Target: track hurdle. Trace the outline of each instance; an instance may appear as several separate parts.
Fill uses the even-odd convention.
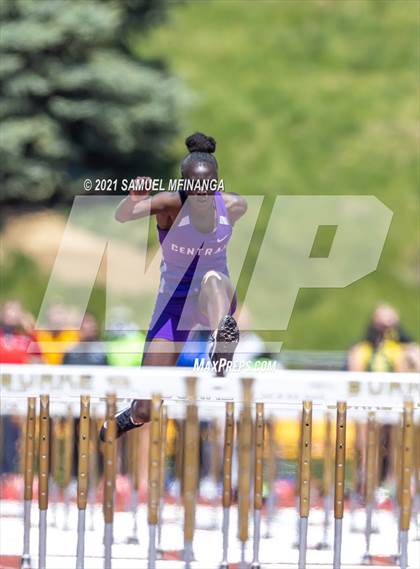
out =
[[[240,475],[238,482],[238,498],[239,538],[241,551],[239,569],[247,569],[247,564],[245,559],[246,555],[246,548],[249,536],[248,530],[249,520],[250,500],[251,478],[252,427],[251,405],[252,403],[252,390],[253,380],[250,378],[242,378],[243,404],[242,409],[240,414],[239,429],[238,452],[239,456],[238,465]]]
[[[328,532],[330,525],[331,504],[332,500],[331,492],[332,482],[332,460],[333,462],[332,452],[331,431],[332,433],[331,415],[328,410],[325,415],[325,429],[323,449],[323,503],[324,509],[323,532],[322,541],[317,546],[318,549],[329,549],[330,545],[328,541]]]
[[[69,509],[70,503],[69,488],[72,477],[73,456],[74,434],[74,420],[71,406],[68,406],[66,414],[63,418],[51,419],[51,488],[50,492],[51,498],[54,490],[54,508],[56,511],[57,502],[60,495],[62,495],[65,508],[64,512],[63,529],[69,530]],[[53,524],[56,526],[56,519]]]
[[[51,450],[50,479],[49,501],[51,510],[50,523],[51,527],[58,527],[57,518],[57,508],[61,498],[61,488],[62,484],[60,484],[60,466],[62,468],[62,440],[64,435],[61,423],[61,418],[53,418],[51,420]]]
[[[128,471],[130,478],[131,491],[130,494],[130,508],[132,516],[132,530],[126,541],[129,544],[139,544],[137,518],[139,495],[139,438],[140,433],[139,429],[134,429],[127,434]]]
[[[149,457],[148,480],[148,520],[149,536],[148,559],[148,569],[155,569],[156,563],[156,533],[158,521],[160,479],[160,449],[161,443],[160,439],[161,433],[160,417],[161,409],[161,395],[153,395],[152,400],[150,429],[149,434]]]
[[[39,431],[39,460],[38,477],[39,475],[38,490],[39,518],[39,546],[38,569],[46,569],[47,525],[48,498],[49,482],[49,462],[50,444],[49,440],[50,432],[49,395],[41,395],[40,400]]]
[[[415,487],[414,496],[414,501],[412,511],[413,522],[416,527],[416,535],[415,539],[420,542],[420,522],[419,518],[420,514],[420,423],[417,423],[414,428],[414,489]]]
[[[33,492],[34,462],[35,438],[36,408],[36,397],[28,397],[25,437],[24,460],[24,526],[23,549],[21,564],[22,569],[30,569],[31,565],[30,550],[31,509],[32,504]]]
[[[377,430],[376,415],[374,411],[369,411],[368,416],[366,448],[365,475],[365,506],[366,510],[365,527],[365,553],[361,562],[369,564],[371,561],[370,547],[372,531],[372,523],[374,507],[376,482],[377,478]]]
[[[77,499],[78,517],[77,538],[76,569],[84,569],[85,528],[86,511],[88,494],[89,474],[89,446],[90,438],[89,434],[90,420],[90,396],[81,396],[80,401],[79,440],[78,457]]]
[[[234,403],[229,401],[226,405],[224,443],[223,466],[223,488],[222,501],[223,511],[222,534],[223,543],[222,548],[222,561],[220,564],[220,569],[228,569],[229,526],[230,516],[230,509],[232,501],[232,461],[234,441],[235,422],[234,413]]]
[[[213,491],[211,498],[213,503],[212,510],[212,517],[207,528],[209,530],[215,530],[218,526],[218,502],[216,499],[219,478],[221,470],[221,458],[220,437],[219,422],[217,418],[211,419],[211,421],[207,429],[207,438],[209,450],[208,455],[209,460],[208,463],[208,475],[213,487]]]
[[[99,440],[99,432],[98,419],[91,414],[90,426],[89,433],[90,431],[89,446],[89,480],[88,503],[90,506],[90,518],[89,531],[95,531],[94,521],[95,505],[96,493],[99,482],[98,452]]]
[[[347,406],[345,402],[337,402],[336,429],[335,471],[334,508],[334,546],[333,569],[340,569],[341,565],[342,533],[342,528],[344,509],[344,502],[346,458],[346,428]]]
[[[196,496],[198,485],[199,451],[199,432],[198,411],[196,403],[196,386],[197,378],[188,376],[187,381],[187,402],[184,447],[183,490],[184,512],[184,554],[185,568],[189,569],[194,558],[193,549],[193,542],[195,523]]]
[[[274,429],[275,428],[274,419],[272,415],[267,422],[266,427],[266,433],[265,442],[267,458],[267,481],[268,485],[267,508],[266,531],[264,538],[269,539],[271,536],[271,527],[273,522],[276,504],[275,484],[277,472],[276,450],[276,445]]]
[[[158,552],[162,553],[162,539],[163,519],[165,488],[166,447],[168,428],[168,421],[167,408],[164,404],[161,408],[161,432],[160,436],[161,440],[160,445],[160,460],[159,483],[159,501],[158,524],[158,531],[157,544]]]
[[[350,485],[350,517],[351,519],[350,532],[356,533],[357,529],[355,520],[356,514],[356,510],[360,500],[360,493],[361,461],[360,442],[361,432],[360,423],[355,423],[355,437],[353,449],[353,454]]]
[[[104,527],[104,569],[111,569],[112,563],[113,526],[114,510],[114,492],[115,488],[116,462],[115,458],[116,452],[116,423],[115,419],[116,407],[116,398],[114,394],[109,394],[106,400],[106,419],[107,425],[104,446],[104,484],[103,503]]]
[[[74,420],[71,407],[69,407],[65,418],[63,427],[64,433],[63,458],[63,473],[62,488],[65,507],[64,529],[69,530],[69,514],[70,498],[69,493],[72,476],[73,456],[74,434]]]
[[[302,411],[300,411],[299,420],[299,452],[297,456],[296,467],[295,490],[294,494],[295,494],[296,523],[296,539],[293,545],[293,549],[299,549],[300,535],[300,499],[301,477],[301,467],[300,452],[302,447],[303,427],[303,416]]]
[[[404,406],[403,419],[403,438],[401,468],[401,500],[399,526],[399,538],[400,548],[399,557],[400,569],[406,569],[408,564],[408,533],[410,526],[412,501],[411,490],[411,485],[413,470],[413,450],[414,434],[413,411],[413,405],[411,401],[406,401]]]
[[[307,540],[308,524],[308,520],[310,508],[310,490],[311,468],[312,425],[312,401],[303,401],[302,416],[300,458],[300,486],[299,497],[300,501],[299,516],[299,559],[298,563],[299,569],[305,569],[306,565]]]
[[[261,512],[263,504],[263,473],[264,435],[264,403],[256,403],[256,412],[254,442],[255,447],[254,452],[254,521],[253,544],[253,560],[251,566],[252,569],[260,569],[259,554],[260,542]]]

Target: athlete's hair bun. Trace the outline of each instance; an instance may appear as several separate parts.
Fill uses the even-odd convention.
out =
[[[216,149],[216,142],[214,138],[207,136],[200,132],[196,132],[188,137],[185,142],[188,149],[190,153],[197,152],[213,154]]]

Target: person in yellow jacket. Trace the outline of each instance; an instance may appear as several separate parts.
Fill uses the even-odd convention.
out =
[[[72,314],[72,309],[60,304],[55,304],[49,308],[47,316],[48,320],[48,329],[35,330],[34,335],[40,351],[40,355],[42,362],[46,364],[59,365],[63,363],[64,356],[69,349],[79,342],[80,332],[76,329],[68,329],[70,318]]]
[[[404,371],[405,351],[405,344],[412,342],[400,327],[399,315],[392,306],[386,305],[380,305],[374,311],[364,339],[358,343],[350,350],[348,358],[348,369],[351,371],[376,371],[395,372]]]

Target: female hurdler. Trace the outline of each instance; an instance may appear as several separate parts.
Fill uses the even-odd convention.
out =
[[[232,360],[233,354],[239,339],[239,330],[233,315],[236,308],[236,295],[229,276],[226,251],[235,222],[246,212],[247,206],[244,198],[236,194],[214,191],[208,188],[212,180],[217,187],[218,165],[214,155],[216,144],[214,139],[198,132],[187,138],[186,143],[189,153],[181,164],[181,178],[194,187],[192,191],[161,192],[151,197],[145,189],[132,191],[118,206],[115,217],[121,223],[153,215],[157,217],[157,227],[162,254],[160,286],[147,337],[142,366],[174,366],[192,329],[199,324],[212,331],[209,358],[217,374],[223,377],[227,362]],[[118,436],[150,420],[150,401],[137,399],[116,415],[117,431]],[[101,439],[105,437],[106,422],[101,431]]]

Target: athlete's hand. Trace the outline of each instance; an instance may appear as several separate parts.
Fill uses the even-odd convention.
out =
[[[149,187],[149,181],[151,181],[151,177],[141,176],[135,179],[137,188],[129,190],[130,197],[133,202],[137,202],[140,201],[149,195],[151,192],[144,188],[145,187]],[[142,185],[142,181],[144,182]]]

